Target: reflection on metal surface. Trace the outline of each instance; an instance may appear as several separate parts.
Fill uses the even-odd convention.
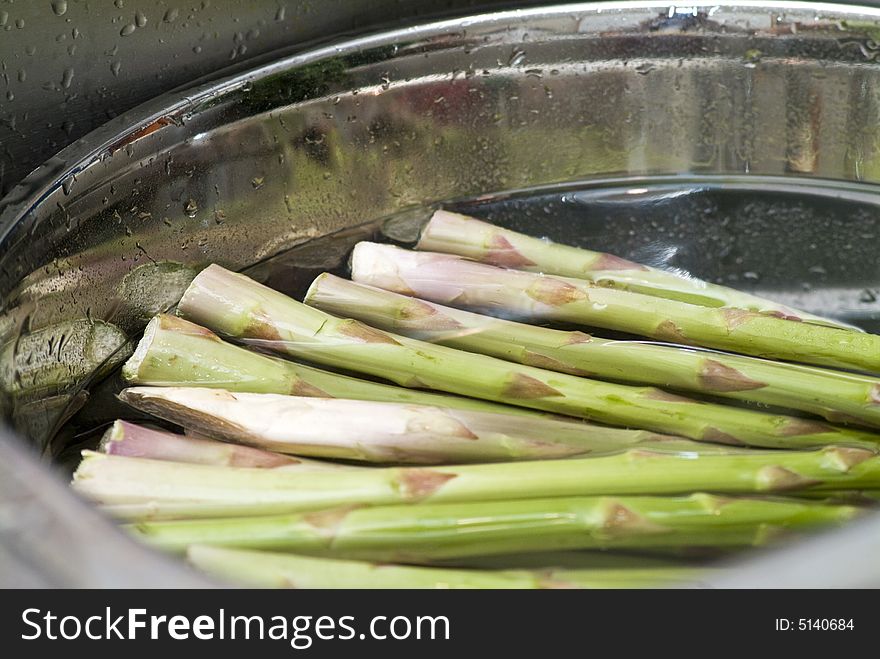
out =
[[[196,270],[209,262],[251,271],[277,285],[298,270],[300,256],[321,269],[344,259],[346,242],[326,237],[341,231],[349,242],[384,218],[390,236],[406,240],[426,208],[441,202],[470,202],[522,228],[572,241],[589,236],[608,249],[713,277],[784,298],[810,310],[839,313],[862,323],[877,322],[877,305],[865,300],[880,288],[880,272],[874,256],[880,214],[873,184],[880,183],[880,72],[873,60],[880,33],[880,11],[824,5],[747,3],[680,8],[648,3],[585,5],[510,12],[404,30],[282,60],[234,78],[149,103],[132,118],[112,122],[62,152],[10,193],[0,221],[0,332],[4,345],[4,410],[40,441],[80,408],[94,419],[73,354],[63,348],[72,326],[87,334],[116,328],[120,350],[151,314],[170,305]],[[19,377],[33,354],[21,350],[23,336],[53,336],[58,365],[27,387]],[[716,190],[739,191],[739,202],[721,212]],[[117,352],[96,352],[90,372],[99,371]],[[749,190],[764,190],[751,205],[742,201]]]

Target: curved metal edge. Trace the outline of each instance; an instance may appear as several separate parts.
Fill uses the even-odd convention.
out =
[[[216,585],[168,557],[144,547],[114,529],[111,522],[73,494],[57,476],[47,471],[6,428],[0,428],[0,585],[24,587],[99,587],[196,588]],[[133,135],[161,118],[181,112],[194,103],[222,95],[265,75],[329,58],[406,40],[424,39],[477,26],[502,23],[517,19],[578,13],[595,15],[636,10],[657,11],[674,10],[674,5],[651,1],[572,4],[516,10],[444,20],[419,27],[381,33],[283,58],[269,64],[182,92],[167,93],[123,114],[69,146],[18,184],[0,203],[0,240],[52,190],[95,160],[122,137]],[[875,557],[880,547],[880,515],[868,520],[828,535],[736,564],[732,574],[703,585],[711,587],[767,588],[876,586],[880,581],[880,564],[874,574],[849,566],[853,552]],[[799,2],[768,2],[742,0],[688,5],[686,10],[705,9],[721,12],[754,8],[764,15],[768,10],[795,11],[841,16],[867,16],[880,21],[880,9],[865,6]],[[748,23],[749,14],[743,12],[728,19]],[[13,524],[12,519],[29,519],[27,530]],[[93,552],[75,553],[79,547],[97,549]],[[39,533],[39,542],[27,541],[32,533]],[[6,512],[7,505],[16,507],[14,516]]]
[[[109,521],[86,502],[75,496],[57,474],[46,469],[6,427],[0,427],[0,587],[31,588],[204,588],[216,585],[178,561],[150,549],[116,530]]]
[[[880,588],[880,515],[875,514],[857,522],[852,522],[844,528],[823,534],[815,538],[784,546],[755,557],[729,564],[724,572],[718,576],[709,578],[700,583],[701,587],[728,589],[868,588]],[[867,557],[867,560],[853,560],[855,557]]]
[[[675,4],[636,0],[627,2],[583,3],[511,10],[443,20],[416,27],[378,33],[288,56],[250,70],[185,90],[166,93],[119,116],[71,144],[27,176],[0,201],[0,244],[4,241],[9,230],[53,190],[96,160],[121,138],[128,137],[165,118],[181,114],[189,106],[230,92],[258,79],[295,67],[405,41],[423,40],[442,35],[519,20],[523,21],[542,16],[550,18],[583,13],[595,17],[639,10],[652,14],[677,11]],[[710,11],[713,17],[723,18],[730,24],[750,28],[750,19],[756,16],[742,10],[754,9],[764,17],[767,11],[807,12],[814,17],[823,12],[835,16],[867,16],[880,21],[880,8],[851,5],[791,1],[765,2],[761,0],[741,0],[732,2],[704,2],[680,7],[685,12]]]

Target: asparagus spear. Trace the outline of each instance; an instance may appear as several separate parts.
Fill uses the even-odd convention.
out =
[[[148,428],[118,419],[105,433],[98,449],[109,455],[126,456],[186,463],[237,467],[270,468],[288,467],[326,469],[346,468],[340,465],[301,459],[264,450],[223,442],[185,436]]]
[[[652,388],[613,384],[543,370],[386,333],[350,319],[343,320],[307,306],[247,278],[214,265],[202,271],[187,290],[178,307],[179,314],[226,335],[240,338],[251,344],[324,364],[386,378],[405,387],[429,388],[593,420],[606,424],[628,426],[718,443],[789,448],[841,444],[877,449],[880,434],[831,426],[818,422],[695,401]]]
[[[427,252],[414,252],[387,245],[360,242],[355,248],[352,259],[352,280],[444,304],[523,319],[561,321],[628,332],[674,343],[690,344],[770,358],[856,370],[880,372],[880,336],[783,319],[731,307],[711,308],[599,286],[586,281],[501,268],[450,255]]]
[[[578,570],[486,570],[420,567],[313,557],[261,551],[252,551],[205,545],[191,545],[186,552],[188,561],[196,567],[218,578],[255,587],[308,589],[315,588],[426,589],[476,589],[630,588],[668,586],[698,579],[705,571],[698,568],[687,568],[637,571],[608,569]]]
[[[414,338],[557,371],[634,383],[644,383],[806,411],[823,416],[828,420],[880,426],[880,379],[814,367],[765,360],[749,357],[634,341],[609,340],[575,331],[563,331],[514,322],[448,307],[350,281],[326,273],[317,277],[305,296],[305,303],[332,314],[347,314],[372,326]]]
[[[657,450],[704,452],[714,446],[668,436],[589,425],[573,421],[538,418],[417,405],[338,399],[307,398],[270,394],[234,393],[225,390],[181,387],[137,387],[124,390],[120,395],[123,400],[137,408],[200,433],[288,454],[371,462],[428,464],[548,459],[590,454],[615,453],[635,446]],[[731,448],[717,446],[724,452]]]
[[[129,527],[137,537],[153,545],[171,551],[183,551],[193,543],[253,549],[283,550],[381,561],[417,562],[480,555],[504,554],[552,549],[621,548],[665,546],[708,546],[760,544],[768,529],[806,528],[846,521],[858,514],[857,508],[799,500],[768,500],[727,498],[695,493],[687,497],[581,497],[409,506],[389,506],[327,510],[308,514],[199,520],[145,522]]]
[[[122,375],[129,383],[158,386],[200,386],[241,392],[286,394],[300,396],[342,398],[422,404],[535,417],[546,416],[529,410],[473,399],[416,391],[358,379],[259,354],[225,342],[209,330],[177,317],[160,314],[149,323],[133,355],[123,366]]]
[[[622,551],[609,552],[601,550],[569,550],[565,551],[533,552],[501,556],[473,557],[463,560],[438,561],[434,564],[440,567],[503,570],[542,570],[547,568],[571,570],[587,570],[597,572],[640,573],[653,574],[680,572],[694,566],[692,562],[661,555],[663,550],[626,552]]]
[[[343,506],[390,505],[400,503],[435,503],[549,497],[604,495],[671,494],[707,490],[732,494],[880,488],[880,457],[861,449],[833,447],[815,451],[770,451],[717,455],[702,455],[634,450],[611,456],[560,460],[436,467],[361,468],[334,473],[332,478],[308,471],[252,469],[183,464],[86,452],[73,478],[73,488],[98,503],[110,506],[109,512],[132,519],[147,518],[231,516],[249,514],[267,515]]]
[[[859,331],[856,327],[843,322],[814,315],[738,290],[636,263],[613,255],[555,243],[499,227],[465,215],[437,210],[423,230],[416,249],[457,255],[493,265],[591,281],[602,286],[709,307],[734,307],[777,317],[803,320],[810,323]]]

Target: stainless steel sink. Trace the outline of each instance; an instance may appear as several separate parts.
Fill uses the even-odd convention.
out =
[[[313,273],[342,266],[351,241],[377,231],[406,241],[430,208],[442,203],[571,243],[588,244],[745,288],[880,331],[880,187],[880,9],[815,4],[747,2],[682,7],[636,2],[571,5],[482,15],[367,37],[283,59],[231,78],[154,100],[96,130],[44,164],[8,195],[0,220],[0,292],[4,301],[0,361],[7,426],[0,441],[0,582],[50,585],[194,585],[202,582],[180,564],[136,546],[66,490],[51,464],[60,465],[112,414],[113,368],[85,368],[69,329],[77,322],[105,321],[121,332],[112,367],[150,315],[173,304],[189,272],[212,261],[241,270],[294,294]],[[751,555],[718,586],[811,586],[880,585],[880,520],[875,519],[765,555]],[[38,387],[20,375],[39,359],[57,359],[60,373],[53,387]],[[158,286],[170,269],[178,284]],[[47,458],[39,466],[27,445]]]

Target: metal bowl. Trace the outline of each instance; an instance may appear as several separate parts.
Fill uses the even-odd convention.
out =
[[[798,3],[745,2],[682,7],[636,2],[561,6],[483,15],[373,36],[286,58],[229,79],[157,99],[89,134],[35,171],[5,199],[0,222],[0,293],[3,297],[1,371],[6,419],[56,464],[112,409],[112,376],[88,366],[84,347],[70,336],[71,323],[105,321],[133,339],[150,315],[174,303],[190,271],[211,262],[243,270],[291,293],[319,270],[339,267],[352,240],[378,231],[405,241],[429,207],[443,203],[569,242],[585,243],[736,285],[876,329],[880,328],[880,265],[876,258],[880,224],[880,72],[874,60],[880,50],[880,11],[868,8]],[[0,572],[7,583],[62,585],[198,584],[203,582],[176,563],[136,546],[67,490],[52,470],[37,465],[12,430],[0,437]],[[749,560],[718,585],[880,585],[878,519],[869,519],[837,533]],[[59,373],[52,387],[27,392],[29,364],[55,358]],[[169,268],[180,275],[177,285],[157,285]],[[126,351],[123,337],[109,363]],[[137,555],[138,574],[126,568]]]

